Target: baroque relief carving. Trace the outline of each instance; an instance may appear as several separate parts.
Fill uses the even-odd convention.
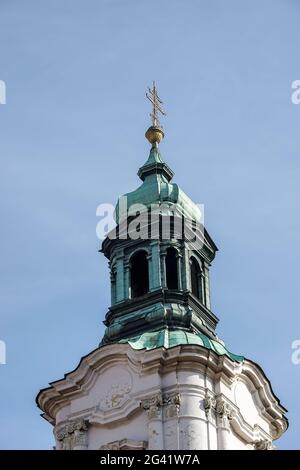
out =
[[[121,439],[123,440],[115,441],[111,442],[101,446],[98,450],[143,450],[147,449],[147,442],[145,441],[137,441],[125,439]]]
[[[164,418],[170,418],[177,417],[179,413],[180,403],[180,393],[169,393],[163,394],[159,393],[147,399],[142,400],[141,404],[142,408],[146,410],[148,415],[149,419],[162,418],[162,412],[164,409]]]
[[[216,401],[216,406],[215,410],[218,417],[223,427],[229,427],[229,422],[232,418],[233,417],[233,413],[232,409],[229,404],[224,401],[223,399],[220,399]]]
[[[171,394],[167,394],[163,396],[163,404],[165,408],[165,418],[170,418],[177,417],[179,414],[180,404],[181,402],[179,393],[175,393]]]
[[[120,448],[119,441],[114,441],[114,442],[103,445],[98,449],[100,450],[120,450]]]
[[[112,375],[112,370],[102,376],[103,388],[102,386],[103,392],[100,398],[98,406],[100,410],[105,411],[111,410],[120,407],[126,400],[132,388],[132,376],[128,371],[124,370],[117,370],[114,377]],[[112,376],[115,379],[112,383]]]
[[[233,417],[234,412],[231,406],[225,401],[221,398],[216,399],[210,396],[206,396],[203,401],[203,403],[206,415],[209,419],[213,410],[214,411],[219,422],[223,427],[229,427],[229,422]]]
[[[83,419],[76,419],[78,420],[71,421],[63,426],[63,427],[56,431],[56,437],[60,444],[62,450],[71,450],[77,447],[83,448],[87,448],[88,443],[87,438],[88,422]]]
[[[272,441],[265,439],[263,440],[256,441],[255,440],[254,445],[255,450],[273,450],[273,446]]]
[[[216,404],[216,399],[213,398],[209,396],[206,396],[203,401],[204,408],[206,416],[210,418],[212,410],[215,410]]]
[[[124,384],[116,384],[112,385],[110,389],[106,391],[106,395],[102,396],[99,402],[99,408],[102,410],[110,410],[118,407],[122,405],[126,399],[126,395],[131,391],[131,385],[127,383]]]
[[[147,399],[143,400],[142,399],[141,405],[143,409],[147,411],[147,416],[148,414],[149,419],[153,419],[161,417],[161,409],[163,402],[162,395],[159,393]]]

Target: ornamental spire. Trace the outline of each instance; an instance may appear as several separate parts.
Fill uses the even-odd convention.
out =
[[[159,97],[158,94],[155,81],[153,81],[153,84],[152,89],[148,88],[148,92],[146,92],[146,96],[148,100],[152,103],[152,113],[150,113],[150,116],[152,120],[152,127],[156,127],[161,128],[161,126],[159,120],[159,113],[165,116],[166,114],[162,108],[163,103]]]
[[[164,137],[164,133],[161,125],[159,119],[159,114],[165,116],[166,114],[162,107],[163,103],[158,94],[156,84],[154,80],[153,82],[152,89],[148,88],[148,92],[146,94],[147,99],[151,102],[152,106],[152,111],[150,115],[152,122],[152,126],[150,126],[145,135],[148,140],[153,146],[157,146],[157,145]]]

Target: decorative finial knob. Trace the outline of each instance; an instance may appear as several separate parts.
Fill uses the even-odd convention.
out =
[[[152,127],[149,127],[145,134],[145,136],[149,142],[153,145],[156,143],[159,144],[164,137],[164,133],[160,127],[150,126]]]
[[[148,92],[146,94],[147,99],[151,102],[152,106],[152,112],[150,115],[152,121],[152,125],[148,129],[145,134],[145,135],[148,140],[152,145],[159,144],[164,137],[164,133],[160,124],[158,117],[160,113],[165,116],[166,114],[162,108],[162,102],[158,95],[156,85],[154,80],[152,89],[148,88]]]

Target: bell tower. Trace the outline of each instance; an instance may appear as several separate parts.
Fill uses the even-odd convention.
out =
[[[137,172],[142,184],[136,189],[119,198],[115,208],[115,227],[106,237],[100,250],[109,261],[111,288],[111,304],[104,318],[105,332],[98,348],[82,358],[77,368],[38,393],[37,404],[43,412],[42,416],[54,426],[56,449],[149,449],[176,450],[221,449],[272,449],[274,440],[279,438],[287,428],[286,410],[274,394],[269,380],[258,365],[242,356],[231,353],[216,333],[218,319],[211,309],[209,271],[218,249],[203,224],[203,208],[194,203],[173,180],[173,172],[163,160],[159,146],[165,135],[158,117],[165,114],[154,82],[146,95],[152,105],[151,124],[145,135],[151,146],[148,159]]]
[[[116,229],[108,235],[102,246],[102,251],[109,260],[111,283],[111,306],[105,318],[106,331],[101,345],[117,342],[136,341],[146,341],[156,335],[164,337],[171,332],[172,336],[185,333],[195,335],[195,340],[200,341],[205,337],[211,340],[217,340],[215,329],[219,318],[211,311],[210,298],[209,269],[218,249],[204,227],[202,210],[172,181],[173,173],[161,156],[159,145],[165,136],[158,118],[158,112],[165,114],[154,82],[152,87],[146,95],[154,107],[151,114],[152,122],[145,135],[151,145],[149,157],[137,174],[143,182],[138,188],[119,199],[115,211]]]

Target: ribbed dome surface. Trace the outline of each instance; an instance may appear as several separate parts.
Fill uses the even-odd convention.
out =
[[[202,333],[194,333],[181,330],[173,330],[163,329],[156,331],[146,332],[140,335],[134,337],[120,340],[120,343],[129,343],[133,349],[140,350],[144,349],[149,350],[163,347],[167,349],[181,345],[198,345],[213,351],[220,356],[225,355],[235,362],[242,362],[245,357],[234,354],[228,351],[223,344],[218,341],[211,339]]]

